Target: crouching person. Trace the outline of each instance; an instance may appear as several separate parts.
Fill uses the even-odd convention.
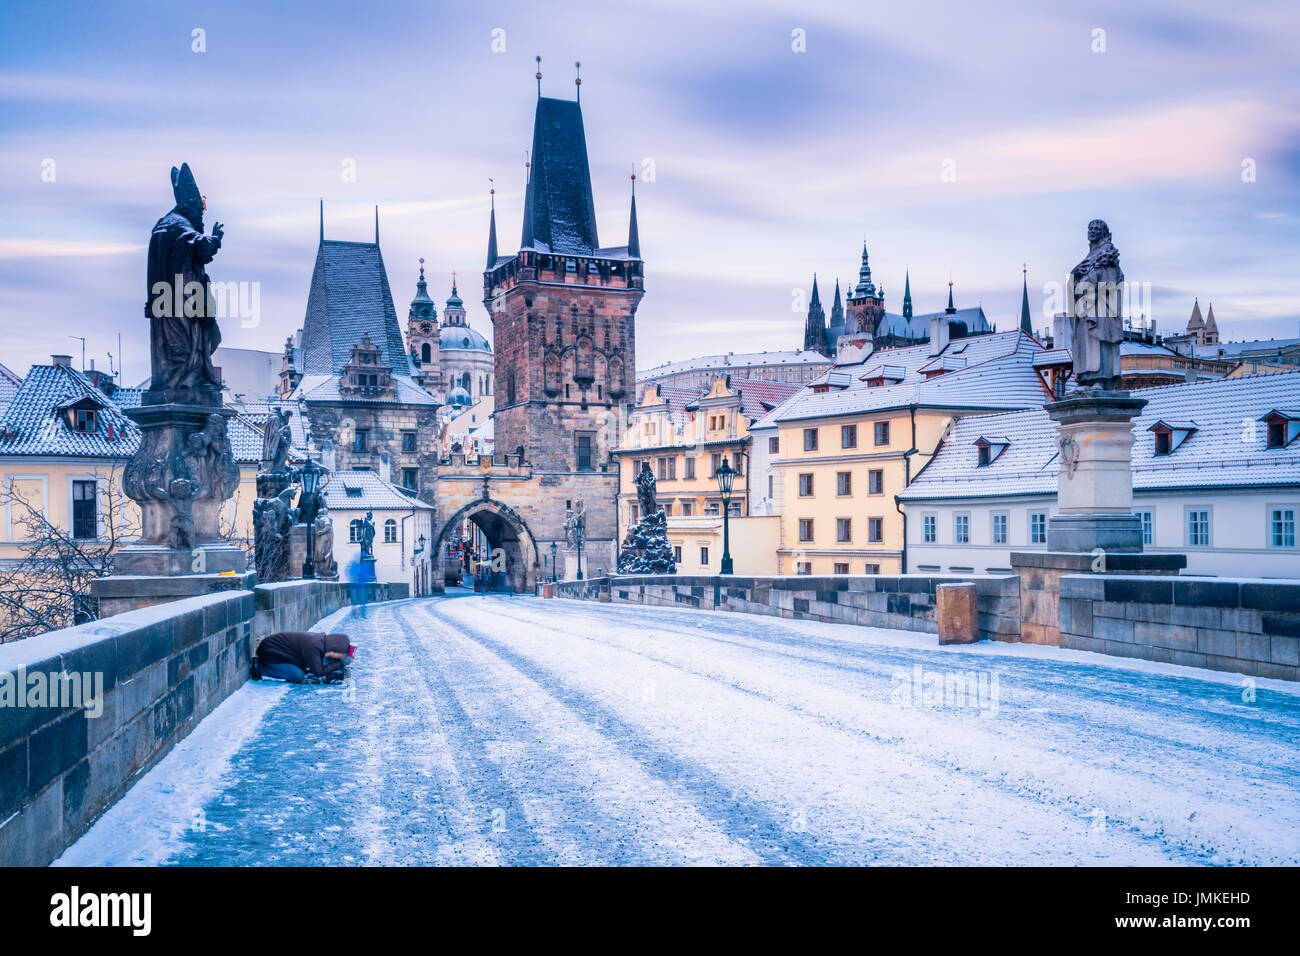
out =
[[[347,666],[356,651],[345,634],[327,634],[312,632],[282,632],[268,636],[259,645],[252,665],[253,679],[271,678],[293,683],[340,683],[347,677]]]

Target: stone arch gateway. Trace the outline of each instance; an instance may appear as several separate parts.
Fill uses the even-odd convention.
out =
[[[446,563],[455,560],[446,556],[447,544],[454,533],[467,519],[483,531],[495,560],[503,562],[509,589],[515,593],[532,593],[538,579],[539,552],[535,537],[521,516],[511,507],[493,499],[483,498],[470,503],[456,511],[441,527],[434,544],[436,557],[434,587],[441,592],[446,570]]]

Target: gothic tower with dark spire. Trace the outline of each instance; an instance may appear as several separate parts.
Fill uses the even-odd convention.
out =
[[[511,256],[497,254],[494,208],[489,229],[488,261],[484,276],[484,303],[493,322],[495,353],[494,413],[495,445],[499,453],[514,454],[522,447],[525,460],[538,470],[557,473],[617,471],[610,454],[618,444],[617,405],[635,401],[635,313],[645,291],[635,201],[632,195],[627,246],[603,248],[599,243],[582,113],[578,102],[538,96],[519,250]]]
[[[810,351],[824,352],[826,345],[826,330],[825,313],[821,303],[816,275],[814,273],[814,278],[806,322],[803,344],[802,349]]]
[[[858,283],[847,299],[846,334],[868,333],[874,336],[884,315],[884,298],[883,289],[877,289],[872,280],[867,248],[864,240]]]

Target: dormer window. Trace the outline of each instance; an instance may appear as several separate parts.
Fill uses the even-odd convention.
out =
[[[1154,453],[1157,457],[1170,455],[1174,452],[1193,434],[1198,430],[1198,425],[1194,422],[1187,421],[1183,422],[1161,420],[1152,425],[1149,430],[1154,434]]]
[[[78,408],[72,410],[73,414],[73,429],[78,432],[85,433],[94,433],[97,429],[97,410],[89,408]]]
[[[1003,436],[982,436],[975,441],[978,455],[978,465],[983,468],[997,460],[1010,444],[1009,439]]]
[[[1300,410],[1280,410],[1274,409],[1258,420],[1266,423],[1266,448],[1285,448],[1300,436]]]

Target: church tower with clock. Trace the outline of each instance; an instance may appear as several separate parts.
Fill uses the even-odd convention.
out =
[[[408,316],[407,342],[411,357],[419,368],[421,383],[430,393],[436,396],[441,394],[443,390],[440,355],[440,334],[435,304],[428,293],[424,270],[424,261],[421,257],[416,296],[411,301]]]

